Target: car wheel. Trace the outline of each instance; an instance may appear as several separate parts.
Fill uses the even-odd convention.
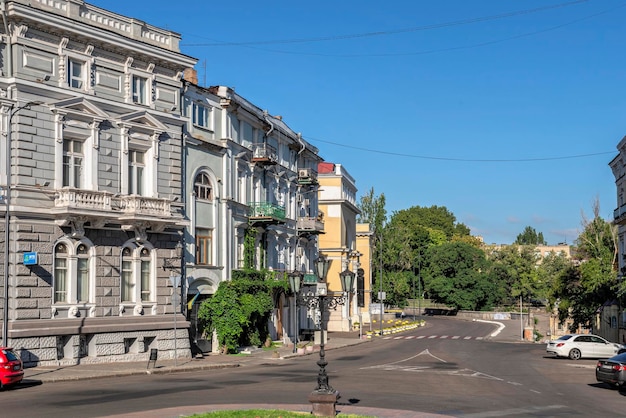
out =
[[[572,349],[569,353],[569,358],[572,360],[578,360],[581,358],[581,354],[580,350],[575,348],[576,349]]]

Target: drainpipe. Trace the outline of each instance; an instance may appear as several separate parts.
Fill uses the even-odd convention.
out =
[[[269,114],[267,110],[264,110],[263,113],[264,120],[270,125],[270,129],[265,133],[267,139],[270,135],[272,133],[274,129],[274,125],[269,118]]]

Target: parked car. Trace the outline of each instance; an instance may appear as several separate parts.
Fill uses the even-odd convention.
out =
[[[626,381],[626,353],[622,353],[608,359],[599,360],[596,366],[596,381],[607,383],[619,387],[623,386]]]
[[[610,342],[601,337],[590,334],[568,334],[547,343],[546,352],[557,357],[568,357],[573,360],[577,360],[583,358],[609,358],[626,351],[626,346],[619,344]]]
[[[12,348],[4,347],[0,347],[0,387],[10,386],[15,385],[21,382],[24,374],[22,361],[17,355]]]

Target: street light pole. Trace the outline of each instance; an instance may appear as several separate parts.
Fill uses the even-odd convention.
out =
[[[178,241],[175,247],[175,257],[171,258],[165,258],[163,261],[163,270],[170,270],[170,279],[172,286],[171,302],[174,310],[174,356],[175,366],[177,366],[177,305],[181,304],[182,300],[182,296],[177,292],[182,281],[183,261],[183,246],[180,240]],[[177,266],[172,262],[179,261],[180,263],[180,267]],[[178,270],[180,268],[180,274],[177,276],[173,274],[179,271]]]
[[[42,104],[38,101],[30,101],[23,105],[16,108],[14,104],[9,107],[9,111],[6,130],[5,168],[6,170],[6,187],[4,199],[5,207],[5,220],[4,263],[3,305],[3,321],[2,342],[3,346],[8,346],[8,326],[9,304],[9,280],[10,276],[9,271],[10,265],[9,261],[10,253],[10,244],[11,196],[12,179],[11,164],[12,121],[14,116],[20,111],[33,105]]]
[[[298,302],[298,298],[301,288],[302,283],[303,275],[300,271],[294,270],[293,272],[288,274],[289,283],[292,290],[294,294],[294,324],[295,326],[293,342],[293,353],[297,353],[297,345],[299,334],[299,321]]]
[[[335,407],[339,394],[329,383],[329,379],[325,369],[328,364],[325,358],[325,339],[326,323],[324,319],[324,313],[348,302],[353,285],[355,274],[346,268],[340,275],[342,290],[341,296],[329,295],[325,280],[331,260],[321,256],[315,261],[316,273],[318,277],[315,293],[311,292],[296,296],[300,303],[311,309],[320,310],[320,346],[318,366],[317,388],[308,396],[313,409],[312,414],[316,416],[336,416]],[[289,278],[291,289],[297,295],[299,291],[297,281],[302,277],[297,274],[289,274]]]

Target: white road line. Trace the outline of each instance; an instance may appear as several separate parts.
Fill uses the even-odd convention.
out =
[[[566,406],[562,405],[549,405],[545,406],[537,406],[525,408],[519,408],[503,410],[493,411],[489,411],[477,413],[460,415],[458,416],[465,418],[488,418],[493,417],[516,416],[545,415],[543,413],[553,410],[567,408]]]

